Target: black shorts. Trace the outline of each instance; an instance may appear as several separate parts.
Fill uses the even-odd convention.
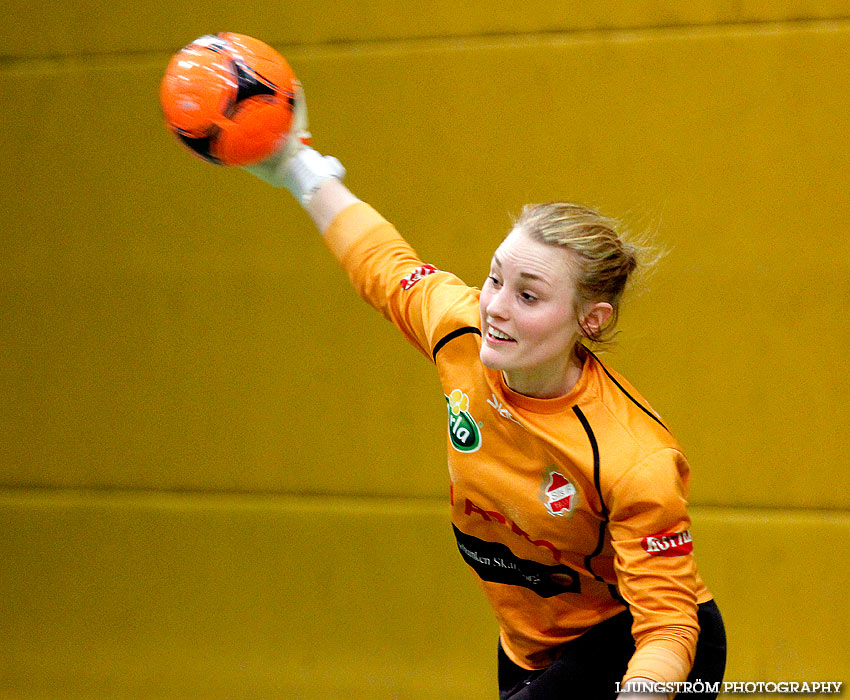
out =
[[[501,700],[614,700],[617,696],[616,683],[621,681],[636,647],[631,634],[632,616],[627,610],[591,628],[579,638],[562,646],[556,661],[545,669],[530,671],[517,666],[507,656],[499,643],[498,652],[498,675]],[[693,667],[687,680],[714,684],[722,681],[726,660],[726,644],[725,631],[721,615],[713,600],[698,606],[700,630]],[[676,700],[711,700],[717,696],[713,693],[691,694],[679,693]]]

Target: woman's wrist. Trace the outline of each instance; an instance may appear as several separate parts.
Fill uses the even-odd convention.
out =
[[[322,182],[313,194],[306,206],[307,210],[320,232],[324,234],[335,218],[345,209],[351,205],[360,201],[342,182],[335,178],[331,178]]]

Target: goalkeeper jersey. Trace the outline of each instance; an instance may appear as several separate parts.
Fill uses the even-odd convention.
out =
[[[399,328],[409,341],[437,366],[446,405],[451,517],[460,555],[475,573],[497,616],[503,648],[513,662],[527,669],[545,668],[554,660],[558,647],[629,607],[637,649],[624,678],[645,677],[661,682],[684,681],[692,663],[698,634],[697,604],[712,599],[695,568],[687,506],[689,470],[685,455],[660,418],[631,385],[584,347],[578,349],[584,365],[579,381],[567,396],[543,400],[515,393],[505,383],[500,372],[486,368],[480,362],[479,290],[421,260],[393,227],[368,205],[356,202],[339,214],[324,236],[327,245],[341,263],[359,294]]]

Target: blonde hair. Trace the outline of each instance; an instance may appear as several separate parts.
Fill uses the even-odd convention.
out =
[[[575,311],[583,335],[592,342],[602,344],[610,343],[616,335],[615,327],[619,316],[620,303],[627,285],[638,267],[651,268],[662,255],[646,241],[630,240],[622,230],[619,222],[581,205],[564,202],[525,205],[515,223],[515,227],[520,227],[535,239],[573,251],[577,259],[576,304]],[[587,327],[581,322],[589,304],[600,301],[610,303],[614,310],[607,324],[595,331]]]

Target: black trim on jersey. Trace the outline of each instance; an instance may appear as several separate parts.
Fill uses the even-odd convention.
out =
[[[432,355],[435,362],[436,358],[436,355],[447,343],[456,338],[465,334],[472,333],[482,336],[479,328],[469,326],[457,329],[449,333],[436,343]]]
[[[461,556],[482,580],[508,585],[520,586],[530,590],[541,597],[548,598],[565,593],[581,593],[579,573],[564,565],[546,565],[518,557],[504,544],[486,541],[466,534],[453,525],[453,529]]]
[[[604,501],[601,491],[600,466],[600,455],[597,441],[586,417],[578,405],[575,405],[571,408],[581,423],[588,437],[591,447],[593,456],[594,484],[601,502],[603,514],[607,517],[609,511]]]
[[[601,490],[600,467],[600,456],[597,441],[586,417],[576,404],[572,409],[582,425],[587,435],[592,449],[593,460],[594,483],[601,505],[603,518],[600,524],[597,544],[593,552],[585,557],[585,566],[589,572],[599,583],[605,580],[594,572],[592,566],[592,560],[601,553],[604,543],[604,534],[609,522],[609,512],[604,500]]]
[[[585,347],[584,349],[595,359],[608,377],[637,407],[669,432],[669,430],[659,418],[655,414],[640,403],[621,385],[594,353]]]
[[[608,584],[608,589],[611,596],[613,598],[622,604],[629,609],[628,601],[626,601],[619,592],[618,588],[613,584]]]

